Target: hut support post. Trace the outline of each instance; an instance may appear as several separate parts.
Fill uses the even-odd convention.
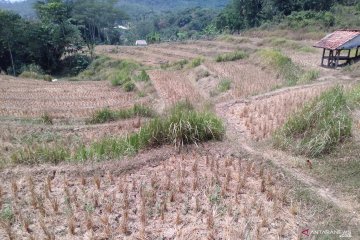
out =
[[[328,67],[330,67],[333,62],[333,50],[330,50],[329,52],[328,63]]]
[[[348,50],[348,55],[346,63],[347,64],[351,63],[351,57],[350,59],[351,53],[351,49]]]
[[[337,50],[336,52],[335,59],[335,68],[337,68],[339,63],[339,58],[341,54],[341,50]]]
[[[358,56],[359,45],[356,50],[356,52],[355,57],[359,57]]]
[[[324,66],[324,59],[326,50],[324,47],[322,57],[321,66]]]

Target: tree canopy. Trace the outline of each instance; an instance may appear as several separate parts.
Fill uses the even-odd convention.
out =
[[[62,65],[63,57],[69,54],[77,53],[85,44],[91,52],[96,43],[102,42],[111,43],[119,41],[119,35],[114,27],[128,17],[124,13],[115,7],[116,0],[102,0],[98,1],[92,0],[44,0],[36,2],[34,7],[37,17],[36,19],[25,19],[16,13],[0,10],[0,67],[2,71],[15,75],[21,72],[23,67],[29,64],[34,64],[38,65],[48,73],[58,72]]]

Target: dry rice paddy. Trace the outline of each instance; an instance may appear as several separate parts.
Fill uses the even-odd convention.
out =
[[[90,175],[79,173],[68,177],[66,173],[51,171],[46,174],[33,176],[29,174],[12,179],[3,179],[0,190],[0,207],[6,216],[0,226],[0,239],[156,239],[160,238],[171,239],[241,239],[248,237],[255,239],[294,239],[298,236],[297,217],[300,207],[288,198],[287,189],[278,184],[276,175],[255,162],[229,157],[212,157],[205,155],[189,154],[187,155],[176,155],[156,166],[139,168],[135,173],[115,175],[110,171],[103,174],[94,173]]]

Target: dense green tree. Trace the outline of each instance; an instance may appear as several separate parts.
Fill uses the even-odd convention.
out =
[[[119,32],[115,27],[120,24],[124,21],[128,19],[128,17],[124,12],[114,6],[118,2],[115,0],[74,0],[68,5],[72,7],[73,13],[72,17],[76,22],[81,31],[82,36],[92,56],[96,44],[104,42],[109,44],[114,42],[114,37],[118,40],[120,39]]]
[[[215,21],[215,24],[218,29],[223,32],[229,31],[232,33],[236,31],[240,31],[241,29],[245,28],[245,19],[231,6],[226,9],[221,13],[218,15]]]
[[[263,0],[250,0],[252,1],[244,0],[233,0],[232,5],[233,3],[233,7],[239,16],[240,18],[244,19],[245,26],[249,28],[259,26],[261,21],[262,8]]]
[[[146,38],[147,42],[150,43],[157,43],[161,41],[161,37],[159,33],[157,32],[153,32],[149,34],[148,34]]]
[[[19,15],[14,13],[0,10],[0,70],[5,71],[14,75],[16,75],[17,70],[19,67],[17,63],[19,58],[25,57],[23,52],[21,48],[21,44],[20,40],[22,39],[25,25],[25,21],[23,21]]]
[[[41,57],[38,63],[45,69],[52,71],[56,70],[59,66],[61,58],[67,53],[73,53],[82,48],[82,41],[80,32],[77,26],[72,21],[72,11],[69,5],[60,0],[47,0],[49,1],[38,2],[35,7],[40,22],[39,27],[32,32],[34,39],[37,39],[38,44],[35,44],[35,48],[40,52]]]

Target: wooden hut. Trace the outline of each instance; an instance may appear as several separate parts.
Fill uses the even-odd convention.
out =
[[[343,66],[359,60],[360,60],[360,54],[359,50],[360,46],[360,30],[338,30],[328,35],[324,38],[315,44],[314,47],[323,49],[323,53],[321,63],[321,65],[331,68],[336,68],[339,66]],[[356,54],[350,54],[353,49]]]

